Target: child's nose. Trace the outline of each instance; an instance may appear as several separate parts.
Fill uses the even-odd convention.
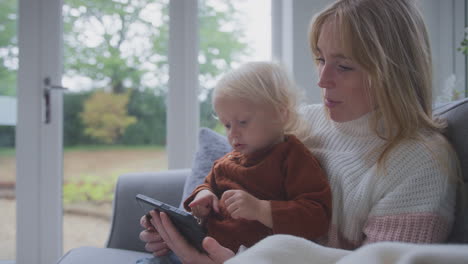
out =
[[[230,132],[231,137],[234,138],[238,138],[240,135],[240,131],[238,127],[236,126],[232,126]]]

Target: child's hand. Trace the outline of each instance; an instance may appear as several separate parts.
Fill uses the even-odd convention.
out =
[[[193,201],[188,205],[191,209],[193,215],[199,218],[203,218],[206,217],[210,212],[212,208],[215,212],[219,213],[219,207],[218,205],[219,201],[216,195],[210,191],[208,190],[203,190],[199,192],[198,192]]]
[[[221,202],[224,203],[227,210],[234,219],[238,219],[241,218],[249,220],[257,220],[269,227],[272,228],[272,219],[270,201],[260,200],[248,193],[242,190],[229,190],[224,192],[221,198]]]

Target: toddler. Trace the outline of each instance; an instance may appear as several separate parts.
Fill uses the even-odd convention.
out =
[[[213,107],[219,120],[225,127],[229,143],[233,146],[233,150],[215,162],[204,183],[196,187],[192,194],[184,202],[185,209],[190,211],[206,225],[209,235],[216,239],[220,244],[236,252],[241,245],[249,247],[267,236],[275,234],[289,234],[313,240],[327,234],[331,217],[331,191],[323,171],[317,160],[302,142],[309,133],[306,123],[300,120],[298,112],[298,91],[282,66],[272,62],[250,62],[225,75],[214,88],[213,97]]]

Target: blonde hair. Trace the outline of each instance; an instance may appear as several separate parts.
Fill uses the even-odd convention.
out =
[[[340,0],[329,6],[313,18],[309,30],[309,39],[312,52],[318,57],[318,49],[317,44],[323,25],[328,22],[332,22],[344,55],[360,65],[368,75],[367,86],[367,94],[376,108],[371,117],[371,127],[377,135],[386,141],[379,153],[378,164],[380,168],[384,167],[386,159],[393,149],[403,142],[409,139],[422,140],[427,146],[431,146],[434,140],[446,146],[448,151],[454,152],[448,142],[440,133],[446,126],[444,122],[432,118],[432,66],[429,39],[422,16],[416,6],[415,1],[409,0]],[[446,160],[441,157],[436,158],[441,161]]]
[[[224,75],[218,82],[214,89],[212,100],[214,105],[215,100],[219,98],[230,98],[247,101],[256,105],[271,106],[278,114],[284,110],[287,117],[284,126],[284,133],[289,134],[293,134],[302,141],[306,140],[310,136],[310,132],[308,127],[299,115],[298,110],[302,96],[301,92],[296,86],[294,82],[284,67],[280,64],[276,62],[262,61],[250,62],[242,65],[238,68]]]

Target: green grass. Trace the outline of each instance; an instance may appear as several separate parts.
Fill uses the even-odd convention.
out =
[[[165,146],[145,145],[78,145],[80,146],[65,147],[63,152],[76,151],[81,151],[85,150],[92,151],[96,151],[119,150],[148,150],[163,151],[165,148]],[[10,157],[15,155],[17,149],[13,148],[1,147],[0,150],[0,156],[5,157]]]
[[[65,204],[70,204],[80,202],[90,202],[94,203],[109,202],[113,201],[114,187],[117,177],[110,180],[107,179],[105,180],[99,177],[91,175],[86,175],[63,184],[63,200]]]
[[[15,149],[16,148],[6,148],[2,147],[1,149],[0,147],[0,156],[3,157],[9,157],[14,156],[16,152]]]
[[[72,151],[79,151],[88,150],[94,151],[121,150],[156,150],[160,151],[165,149],[165,146],[147,145],[77,145],[79,146],[65,147],[64,150],[65,152]]]
[[[107,146],[99,145],[87,145],[85,146],[66,147],[64,151],[64,175],[63,196],[65,204],[88,202],[95,203],[112,202],[115,184],[119,175],[131,172],[148,171],[158,171],[167,169],[167,158],[164,146],[147,146],[111,145]],[[2,162],[2,180],[14,182],[15,178],[14,162],[15,148],[0,148],[0,162]]]

